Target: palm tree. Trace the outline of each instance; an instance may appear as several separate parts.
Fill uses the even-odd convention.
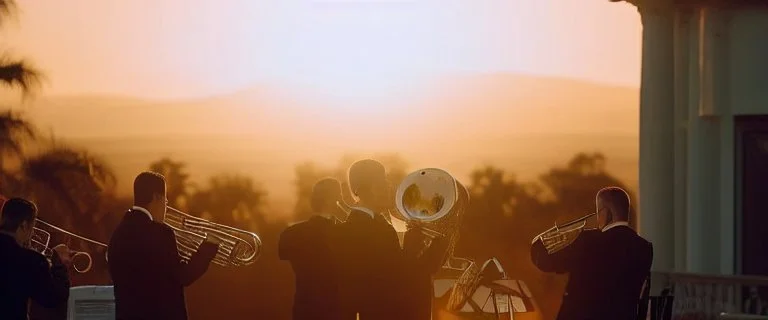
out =
[[[36,199],[45,201],[37,201],[43,206],[50,207],[48,213],[55,211],[59,213],[49,218],[54,220],[69,217],[78,221],[58,221],[71,227],[73,223],[89,225],[99,220],[101,214],[97,213],[103,194],[111,193],[116,185],[115,175],[111,168],[102,160],[86,152],[62,145],[55,145],[49,149],[39,154],[24,160],[19,175],[21,180],[25,181],[25,193]]]
[[[22,148],[23,142],[21,137],[34,137],[34,132],[31,124],[23,119],[19,116],[8,111],[0,115],[0,181],[4,186],[6,181],[9,177],[4,171],[4,158],[9,155],[21,156]],[[24,60],[11,59],[6,55],[0,54],[0,83],[4,84],[10,87],[16,87],[21,88],[23,96],[33,93],[34,89],[39,86],[43,77],[41,73]],[[2,19],[12,16],[16,13],[16,2],[13,0],[0,0],[0,24],[5,20]]]
[[[7,57],[0,58],[0,82],[7,85],[20,87],[25,95],[31,93],[40,83],[42,79],[42,74],[27,62],[23,60],[12,59]],[[13,0],[0,0],[0,23],[2,19],[16,14],[16,2]]]
[[[150,164],[149,169],[154,172],[162,174],[167,179],[167,195],[170,206],[177,207],[180,201],[187,201],[189,196],[189,190],[191,186],[189,182],[190,177],[186,170],[186,164],[182,162],[173,160],[167,157],[156,161]]]
[[[33,125],[19,114],[9,110],[4,112],[0,113],[0,175],[3,171],[3,159],[6,157],[21,157],[23,153],[23,144],[25,139],[29,138],[33,139],[36,138],[36,133]]]

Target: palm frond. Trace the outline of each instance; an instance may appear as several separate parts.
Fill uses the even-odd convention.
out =
[[[11,60],[7,58],[0,58],[0,82],[8,86],[21,88],[24,95],[27,95],[35,92],[41,85],[44,78],[43,74],[24,60]]]
[[[13,0],[0,0],[0,16],[9,16],[13,15],[16,11],[16,2]],[[0,19],[1,22],[3,20],[1,19]]]
[[[0,113],[0,155],[22,155],[24,142],[27,138],[33,140],[37,138],[36,131],[32,123],[26,120],[21,114],[15,113],[10,110]]]

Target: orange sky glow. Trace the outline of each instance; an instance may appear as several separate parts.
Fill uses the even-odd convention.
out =
[[[4,43],[15,55],[27,57],[45,72],[49,80],[44,93],[53,95],[89,93],[103,93],[162,99],[188,98],[226,93],[259,84],[301,86],[340,98],[380,99],[405,96],[421,83],[444,74],[467,72],[481,73],[514,72],[575,78],[635,87],[639,85],[641,27],[636,9],[630,5],[597,0],[279,0],[264,1],[244,0],[211,1],[191,0],[147,0],[123,1],[79,0],[57,1],[19,0],[20,16],[4,28]]]

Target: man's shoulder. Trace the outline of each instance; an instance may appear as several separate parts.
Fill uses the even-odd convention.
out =
[[[19,258],[27,266],[35,268],[44,267],[48,266],[48,262],[45,256],[38,252],[31,249],[25,248],[20,249],[20,254]]]

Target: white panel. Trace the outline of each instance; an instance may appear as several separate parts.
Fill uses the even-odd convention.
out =
[[[70,295],[68,303],[68,320],[114,320],[116,316],[115,313],[115,307],[113,286],[79,286],[70,288]]]

